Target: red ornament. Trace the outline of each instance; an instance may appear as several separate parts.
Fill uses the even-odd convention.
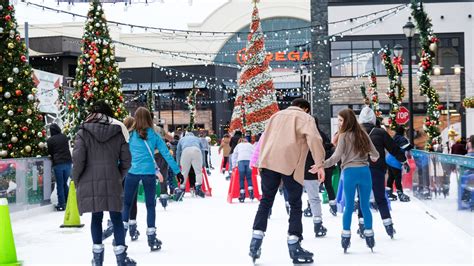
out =
[[[100,34],[100,32],[98,31],[96,31],[96,35],[99,36]]]
[[[46,135],[46,130],[42,129],[44,130],[41,131],[44,138]]]
[[[430,121],[426,121],[425,124],[426,126],[430,126],[431,124],[431,122]]]
[[[24,126],[20,129],[24,132],[27,132],[28,131],[28,127]]]
[[[4,17],[7,22],[11,20],[11,16],[9,15],[7,15]]]
[[[13,11],[14,8],[13,5],[9,5],[8,8],[9,11]]]
[[[16,96],[21,96],[22,95],[22,91],[20,90],[16,90],[15,92]]]
[[[443,110],[444,108],[444,106],[440,104],[440,105],[437,106],[437,110]]]
[[[22,62],[26,62],[27,60],[26,56],[24,55],[23,54],[20,58]]]
[[[11,144],[9,144],[7,145],[8,149],[12,149],[13,145]]]
[[[40,113],[38,116],[37,114],[37,120],[41,121],[42,119],[43,121],[43,117]]]
[[[19,35],[17,35],[16,38],[16,39],[19,43],[21,39]]]
[[[23,112],[23,108],[22,107],[18,107],[17,111],[18,113],[22,113]]]

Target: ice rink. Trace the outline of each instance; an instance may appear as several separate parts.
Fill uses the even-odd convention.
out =
[[[217,154],[217,149],[213,149],[213,164],[216,168],[209,179],[213,195],[204,199],[193,197],[187,193],[183,202],[169,204],[165,211],[158,202],[157,209],[157,236],[163,243],[162,251],[150,252],[146,239],[146,209],[144,203],[138,204],[138,228],[141,233],[140,239],[132,243],[127,235],[128,254],[140,265],[169,265],[174,264],[191,265],[230,265],[251,265],[251,259],[248,255],[253,220],[259,201],[240,203],[235,199],[233,205],[226,202],[229,183],[217,169],[221,159]],[[376,246],[373,253],[366,247],[365,242],[356,234],[357,220],[354,213],[352,225],[352,244],[347,254],[343,253],[340,243],[342,216],[339,212],[336,218],[330,214],[328,204],[323,205],[323,221],[328,230],[327,236],[322,238],[314,238],[312,219],[303,217],[304,235],[303,247],[314,253],[315,265],[359,265],[392,264],[404,265],[415,264],[435,265],[474,264],[473,238],[413,197],[410,203],[392,202],[392,215],[397,233],[392,241],[386,234],[379,213],[373,213]],[[12,214],[14,233],[18,258],[26,265],[89,265],[92,257],[92,242],[90,232],[90,215],[81,216],[81,221],[86,227],[78,229],[60,229],[65,212],[54,212],[52,205],[49,211],[41,211],[36,214]],[[283,197],[277,195],[266,235],[263,242],[261,258],[256,262],[260,265],[292,265],[286,242],[287,220]],[[112,239],[105,240],[105,264],[116,265],[112,247]],[[107,213],[104,217],[104,226],[108,217]]]

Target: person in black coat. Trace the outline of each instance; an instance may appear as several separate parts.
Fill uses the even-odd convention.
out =
[[[69,188],[67,182],[71,174],[72,160],[69,145],[69,140],[61,131],[60,127],[56,124],[51,124],[50,129],[51,137],[47,140],[48,152],[51,155],[53,168],[56,180],[58,201],[58,205],[55,207],[59,211],[64,211],[68,196],[68,192]]]
[[[376,116],[372,109],[368,107],[363,107],[359,116],[359,121],[368,134],[372,142],[376,148],[380,156],[378,160],[374,163],[370,161],[370,168],[372,179],[372,188],[377,205],[386,230],[390,237],[393,237],[394,232],[392,220],[386,197],[385,186],[385,175],[387,170],[387,166],[385,160],[385,150],[397,158],[397,160],[407,165],[406,158],[404,153],[393,140],[391,137],[384,129],[376,127]],[[362,213],[359,207],[359,231],[363,233],[363,224]]]

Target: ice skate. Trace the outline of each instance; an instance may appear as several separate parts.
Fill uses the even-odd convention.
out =
[[[113,233],[113,225],[110,219],[109,221],[108,219],[107,226],[106,230],[103,231],[102,236],[102,240],[104,240],[111,236]]]
[[[334,216],[337,216],[337,206],[335,201],[334,200],[330,200],[332,201],[329,201],[329,205],[330,209],[329,208],[330,213]]]
[[[252,202],[254,199],[254,194],[253,187],[251,186],[248,187],[249,198]]]
[[[183,188],[175,188],[174,192],[175,198],[175,200],[176,202],[181,201],[184,196],[185,192],[185,188],[183,184],[182,187]]]
[[[162,242],[158,239],[156,237],[156,228],[148,228],[147,230],[148,244],[149,246],[151,251],[161,250]]]
[[[239,198],[238,198],[240,203],[243,203],[245,200],[245,190],[243,189],[240,190]]]
[[[364,222],[363,218],[359,218],[358,228],[359,227],[357,230],[357,234],[363,239],[365,238],[364,233],[365,228],[364,223]]]
[[[303,212],[304,216],[306,217],[310,217],[314,216],[312,214],[311,208],[308,200],[308,206]]]
[[[398,197],[401,202],[408,202],[410,201],[410,197],[407,195],[402,192],[404,191],[397,191]]]
[[[94,244],[93,247],[93,255],[92,266],[101,266],[103,265],[104,257],[104,245],[102,244]]]
[[[261,247],[264,235],[264,232],[259,230],[254,230],[250,245],[250,248],[249,255],[252,259],[253,263],[255,263],[256,259],[260,258],[261,252]]]
[[[373,230],[369,229],[366,229],[364,232],[366,243],[367,245],[371,250],[373,253],[373,248],[375,245],[374,234]]]
[[[138,264],[132,259],[127,256],[127,246],[115,246],[114,248],[114,252],[116,256],[117,264],[117,266],[134,266]]]
[[[341,236],[341,245],[344,250],[344,253],[347,253],[347,249],[349,248],[351,244],[350,239],[351,239],[351,235],[350,231],[346,230],[343,230]]]
[[[161,196],[160,194],[159,200],[163,208],[166,210],[166,208],[168,204],[168,198],[170,197],[166,194],[162,194]]]
[[[313,263],[313,253],[310,252],[302,248],[298,237],[294,235],[292,235],[288,237],[288,244],[289,254],[294,264],[300,264]]]
[[[203,198],[205,197],[205,195],[203,191],[202,190],[202,186],[200,185],[196,185],[195,190],[195,194],[200,197]]]
[[[55,206],[56,211],[61,212],[61,211],[65,211],[65,207],[62,205],[59,205]]]
[[[139,237],[140,234],[138,230],[137,229],[137,225],[136,220],[130,220],[129,225],[129,234],[131,238],[132,241],[136,241]]]
[[[384,219],[383,222],[384,225],[387,233],[392,239],[394,238],[394,234],[396,233],[395,229],[393,227],[393,223],[391,218],[386,218],[388,219]]]
[[[314,229],[315,237],[322,237],[326,236],[327,231],[327,227],[326,229],[322,224],[322,221],[318,221],[317,223],[315,220],[314,225]]]

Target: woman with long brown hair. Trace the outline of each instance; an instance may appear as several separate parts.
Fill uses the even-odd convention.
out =
[[[375,246],[374,235],[372,228],[372,217],[369,206],[370,195],[372,187],[371,171],[370,173],[368,158],[375,162],[379,158],[379,154],[370,139],[368,135],[361,127],[358,122],[354,113],[351,109],[345,109],[338,113],[338,120],[340,127],[338,137],[338,141],[335,152],[329,159],[325,161],[324,166],[326,168],[330,167],[341,161],[342,174],[344,175],[344,195],[346,200],[346,204],[343,215],[343,227],[341,243],[345,253],[350,244],[350,239],[351,233],[350,228],[354,203],[355,193],[357,188],[360,196],[360,206],[363,212],[365,228],[364,234],[368,247],[372,249]]]
[[[180,174],[180,169],[169,152],[165,143],[161,137],[154,132],[153,128],[153,124],[150,112],[145,107],[139,107],[135,113],[135,124],[134,129],[130,135],[130,140],[129,144],[132,157],[131,167],[125,180],[124,205],[122,213],[122,219],[127,230],[129,226],[130,209],[138,187],[140,180],[144,186],[146,209],[147,207],[147,229],[148,245],[152,251],[161,249],[162,242],[156,238],[156,231],[155,222],[156,214],[155,210],[156,202],[155,198],[156,188],[156,176],[163,182],[163,176],[158,172],[154,157],[154,152],[157,148],[170,166],[175,174]]]

